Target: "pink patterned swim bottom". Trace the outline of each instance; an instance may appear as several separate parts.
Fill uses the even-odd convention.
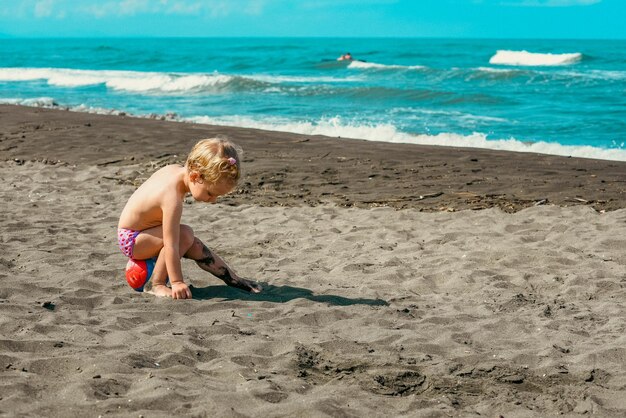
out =
[[[122,253],[126,256],[132,259],[133,250],[135,243],[136,238],[142,231],[131,230],[133,229],[118,228],[118,245]]]

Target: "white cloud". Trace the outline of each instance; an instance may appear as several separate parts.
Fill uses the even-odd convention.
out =
[[[83,5],[79,7],[78,12],[82,14],[83,13],[93,16],[97,18],[101,18],[113,14],[115,14],[117,9],[115,4],[111,3],[102,3],[104,4],[99,4]]]
[[[133,15],[141,13],[148,13],[152,11],[158,11],[161,6],[153,1],[145,0],[114,0],[116,1],[92,2],[84,2],[78,9],[79,12],[89,14],[99,18],[105,17],[110,15],[125,16]]]
[[[261,14],[268,0],[207,0],[203,1],[197,0],[111,0],[103,1],[91,0],[83,2],[78,11],[100,18],[108,16],[132,16],[138,14],[154,14],[158,13],[176,15],[206,15],[214,17],[221,17],[233,14]]]
[[[263,11],[266,4],[266,0],[253,0],[249,1],[247,6],[245,10],[245,13],[251,15],[260,15]]]
[[[313,1],[307,0],[305,1],[298,2],[298,6],[304,9],[323,9],[344,6],[348,6],[352,5],[361,6],[367,5],[371,6],[378,5],[386,5],[398,3],[399,0],[315,0]]]
[[[153,1],[152,7],[149,0],[122,0],[119,4],[119,13],[123,15],[132,15],[148,11],[155,6]],[[158,4],[156,7],[158,8]]]
[[[163,4],[165,12],[171,14],[194,14],[200,12],[202,8],[202,2],[175,1],[161,0],[162,5]]]
[[[54,0],[40,0],[35,3],[34,8],[34,13],[35,17],[39,18],[48,17],[52,15],[54,7]]]
[[[587,6],[599,3],[603,0],[521,0],[519,1],[509,1],[501,3],[503,5],[513,6],[528,7],[560,7],[583,6]]]

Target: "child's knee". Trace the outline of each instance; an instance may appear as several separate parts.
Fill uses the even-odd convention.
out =
[[[199,257],[204,255],[204,250],[205,246],[203,242],[199,239],[195,237],[189,252],[199,256]]]
[[[180,246],[183,254],[187,252],[194,244],[195,241],[195,237],[193,229],[187,225],[181,225],[180,230]]]
[[[190,258],[196,260],[201,259],[204,255],[204,249],[206,248],[204,244],[201,240],[194,236],[192,239],[191,243],[184,254],[185,258]]]

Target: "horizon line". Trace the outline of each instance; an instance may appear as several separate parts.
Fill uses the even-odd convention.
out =
[[[436,36],[341,36],[282,35],[273,35],[225,36],[214,35],[184,36],[168,36],[146,35],[118,36],[113,35],[101,36],[98,35],[94,36],[87,35],[75,36],[20,36],[5,34],[0,34],[0,40],[36,40],[49,39],[53,40],[90,39],[194,39],[422,39],[426,40],[430,39],[435,40],[439,39],[444,40],[454,39],[455,40],[541,40],[578,41],[582,40],[613,41],[625,41],[626,38],[608,38],[592,37],[588,38],[578,37],[468,37],[452,36],[448,37]]]

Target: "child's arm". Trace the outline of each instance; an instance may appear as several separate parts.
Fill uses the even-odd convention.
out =
[[[202,255],[202,259],[196,261],[199,267],[224,281],[229,286],[235,287],[250,292],[257,293],[261,292],[262,288],[258,284],[240,277],[225,263],[223,259],[213,252],[205,245],[203,243]]]
[[[179,246],[180,240],[180,221],[182,213],[182,203],[176,199],[172,198],[168,198],[164,203],[162,207],[163,215],[163,241],[164,245],[162,250],[172,291],[172,298],[177,299],[186,299],[192,297],[190,289],[184,282],[180,259],[181,255]]]

